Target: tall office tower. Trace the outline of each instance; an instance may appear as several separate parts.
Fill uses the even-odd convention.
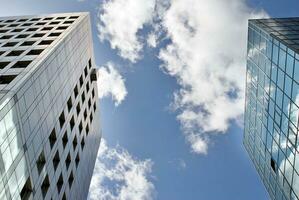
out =
[[[93,51],[89,13],[67,13],[38,16],[24,16],[0,18],[0,166],[0,199],[18,199],[22,200],[33,199],[69,199],[73,200],[80,199],[86,199],[98,149],[101,135],[100,130],[97,97],[96,74],[93,55]]]
[[[286,18],[284,19],[271,19],[249,20],[248,43],[246,96],[245,117],[245,123],[244,144],[271,198],[277,200],[299,200],[299,138],[298,134],[299,86],[299,18]]]

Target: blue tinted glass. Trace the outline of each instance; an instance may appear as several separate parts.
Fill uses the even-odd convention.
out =
[[[270,97],[273,99],[275,99],[276,89],[276,84],[275,86],[274,82],[271,81],[270,92]]]
[[[268,40],[267,39],[267,43],[266,54],[269,59],[271,59],[272,49],[272,42]]]
[[[275,82],[276,84],[277,72],[277,67],[274,65],[272,65],[271,76],[271,80]]]
[[[299,85],[295,82],[293,80],[292,94],[292,99],[295,103],[298,98],[299,101],[299,95],[298,97],[299,93]]]
[[[282,108],[282,104],[283,94],[282,89],[281,91],[278,87],[277,89],[276,92],[277,90],[276,97],[276,104],[280,107],[278,108]]]
[[[259,49],[260,37],[259,32],[258,34],[255,30],[254,32],[254,47],[257,49]]]
[[[284,91],[286,94],[287,95],[290,97],[291,97],[292,81],[289,76],[285,76],[285,82]]]
[[[274,45],[273,46],[273,51],[272,60],[277,66],[278,62],[278,56],[279,50],[278,46]]]
[[[283,87],[284,83],[284,75],[283,71],[279,68],[278,68],[277,83],[278,87],[281,89],[285,88]]]
[[[286,52],[281,49],[280,48],[279,55],[279,67],[284,71],[285,71],[285,67],[286,57]]]
[[[290,100],[286,95],[284,95],[283,104],[283,109],[282,107],[283,114],[284,112],[287,116],[289,114],[289,110]]]
[[[291,77],[293,77],[293,69],[294,61],[294,57],[290,56],[292,55],[287,54],[286,70],[286,73]]]
[[[293,77],[296,82],[299,83],[299,61],[297,60],[295,60],[294,73],[294,77]]]

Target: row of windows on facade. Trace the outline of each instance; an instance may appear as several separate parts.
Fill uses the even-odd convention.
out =
[[[29,199],[33,191],[30,179],[29,177],[20,194],[22,200],[26,200]],[[46,160],[43,150],[39,156],[36,162],[37,169],[40,174],[46,164]],[[47,174],[42,183],[41,188],[42,193],[43,197],[45,197],[50,186],[50,180]],[[49,136],[49,143],[52,151],[57,141],[57,136],[55,128],[51,132]],[[58,149],[53,157],[52,162],[55,171],[60,163],[60,158]],[[56,184],[59,195],[64,183],[63,177],[61,172],[58,180]],[[67,148],[66,147],[69,141],[67,131],[63,134],[62,140],[63,148]],[[65,124],[65,116],[63,111],[60,116],[58,120],[61,130]],[[67,169],[68,170],[72,160],[70,152],[69,152],[64,162]],[[75,152],[78,144],[77,136],[75,135],[72,144],[74,153]],[[68,179],[69,187],[71,188],[74,178],[72,170]],[[67,108],[70,114],[71,113],[72,105],[71,96],[67,102]],[[75,126],[74,115],[69,122],[71,130],[72,131]],[[76,169],[77,168],[80,160],[79,152],[78,150],[75,160]],[[83,153],[85,143],[84,136],[83,135],[80,143],[81,149]],[[78,127],[81,136],[83,132],[83,126],[81,121]],[[74,91],[73,90],[76,99],[78,95],[78,90],[76,84]],[[88,70],[87,65],[84,70],[84,74],[87,79],[88,76]],[[86,136],[87,137],[89,132],[89,128],[88,123],[85,128]],[[81,80],[83,80],[82,74],[79,79],[80,89],[83,86]],[[87,115],[86,109],[83,116],[86,121]],[[87,92],[89,92],[89,81],[86,85]],[[93,119],[91,111],[90,114],[90,125]],[[93,106],[93,111],[96,112],[96,102]],[[96,97],[95,96],[94,89],[92,91],[92,98]],[[91,60],[89,60],[89,69],[91,69]],[[63,199],[66,199],[66,196],[64,192]],[[88,104],[89,108],[91,107],[91,104]],[[88,102],[92,102],[90,98]],[[84,105],[84,100],[81,98]],[[81,113],[77,113],[78,115]]]
[[[45,18],[41,17],[28,18],[14,19],[0,19],[0,23],[6,23],[10,24],[15,22],[19,23],[17,22],[25,22],[29,21],[31,22],[42,21],[57,20],[72,19],[76,19],[80,16],[75,16],[76,15],[72,16],[68,16],[70,17],[66,16],[52,17],[43,17]]]

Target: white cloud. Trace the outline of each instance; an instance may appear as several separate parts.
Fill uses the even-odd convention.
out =
[[[113,63],[109,62],[106,66],[103,66],[99,68],[97,73],[98,79],[97,83],[98,85],[98,92],[99,98],[102,98],[111,95],[115,103],[116,106],[120,104],[125,98],[127,94],[127,91],[125,85],[125,81],[123,78],[115,68]]]
[[[138,31],[142,29],[146,24],[151,23],[153,15],[155,8],[155,0],[106,0],[101,6],[100,10],[98,14],[99,21],[98,25],[99,37],[102,41],[107,39],[113,49],[117,49],[121,57],[129,60],[132,62],[136,62],[140,57],[140,52],[143,47],[143,43],[139,40],[141,40],[138,35]]]
[[[147,42],[148,46],[155,48],[157,44],[157,37],[155,33],[150,33],[147,38]]]
[[[151,170],[153,163],[150,159],[144,160],[138,160],[131,155],[124,149],[118,146],[115,148],[108,147],[104,139],[102,139],[101,145],[99,150],[91,183],[89,191],[89,199],[92,200],[150,200],[154,198],[155,192],[155,188],[149,177],[151,174]]]
[[[161,67],[167,74],[175,77],[181,88],[175,95],[174,107],[181,111],[177,118],[181,123],[187,140],[190,144],[193,152],[206,154],[208,149],[209,133],[226,133],[231,121],[239,119],[243,115],[244,105],[245,74],[247,23],[248,18],[267,16],[262,12],[255,12],[246,6],[245,1],[241,0],[230,0],[226,1],[212,0],[207,1],[203,0],[177,0],[171,2],[169,9],[165,12],[162,20],[162,24],[172,42],[164,48],[160,50],[159,57],[164,63]]]

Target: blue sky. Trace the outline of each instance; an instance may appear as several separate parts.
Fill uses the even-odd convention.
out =
[[[269,198],[242,144],[242,121],[245,62],[247,18],[264,16],[279,17],[299,16],[299,2],[295,0],[274,1],[260,0],[234,0],[222,1],[218,0],[204,1],[198,0],[170,1],[165,5],[161,5],[162,1],[140,0],[108,0],[103,2],[92,0],[79,1],[73,0],[25,0],[1,0],[1,16],[83,11],[90,12],[91,17],[96,64],[100,67],[101,120],[104,142],[101,147],[92,185],[90,199],[160,199],[164,200],[189,199],[216,199],[239,200],[265,199]],[[153,40],[148,41],[150,34]]]

